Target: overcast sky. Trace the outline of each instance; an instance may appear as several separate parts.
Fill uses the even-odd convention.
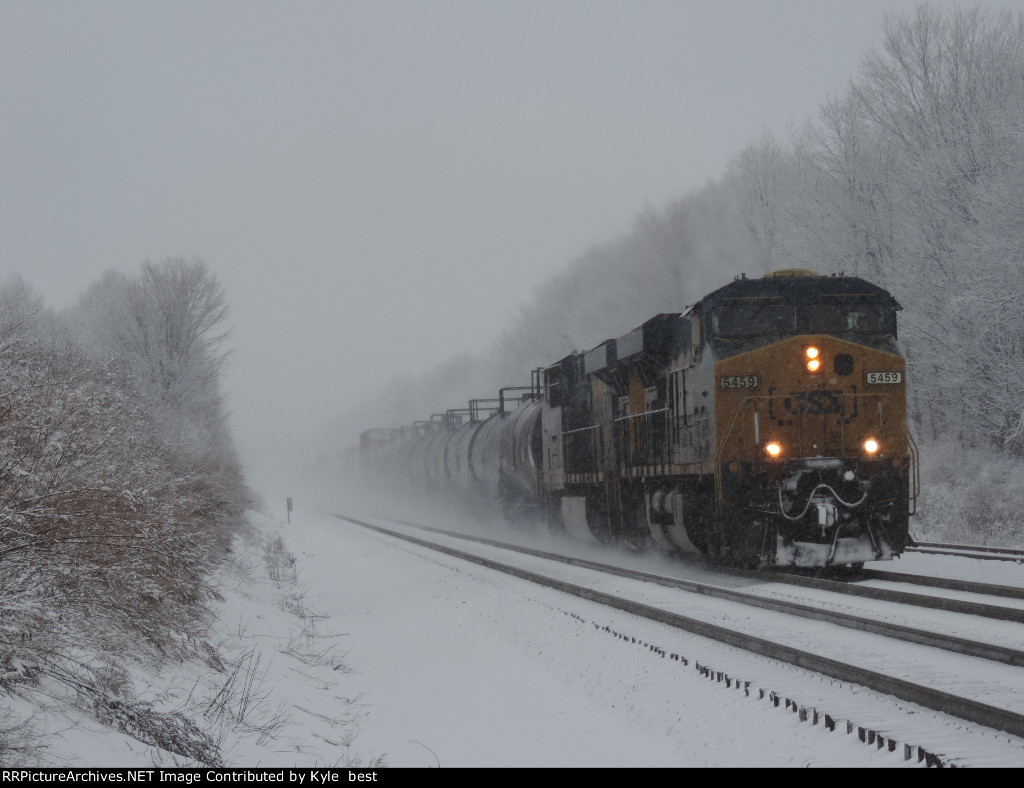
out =
[[[143,259],[200,255],[226,286],[233,309],[234,354],[228,385],[238,441],[246,453],[286,439],[297,444],[400,372],[421,372],[460,351],[481,352],[540,284],[587,248],[624,234],[645,205],[661,206],[717,177],[731,158],[766,128],[780,132],[813,114],[825,99],[841,94],[879,32],[885,12],[911,13],[913,0],[280,0],[0,1],[0,274],[20,272],[56,309],[70,304],[106,268],[134,271]]]

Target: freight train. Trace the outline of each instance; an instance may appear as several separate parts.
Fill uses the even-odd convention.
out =
[[[910,543],[909,522],[919,490],[918,453],[907,422],[905,361],[897,345],[897,301],[889,292],[860,278],[787,268],[756,279],[740,276],[680,313],[658,314],[630,332],[534,371],[530,386],[503,388],[496,399],[478,400],[405,427],[367,430],[360,438],[362,468],[395,489],[456,499],[481,507],[499,507],[508,521],[539,518],[555,532],[643,549],[652,543],[669,552],[698,552],[713,559],[743,566],[837,567],[893,558]]]

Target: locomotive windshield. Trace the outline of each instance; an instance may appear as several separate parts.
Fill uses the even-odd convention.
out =
[[[893,310],[885,304],[858,302],[826,304],[769,304],[754,306],[718,306],[711,311],[712,338],[735,342],[760,337],[774,337],[807,333],[886,336],[894,334]]]

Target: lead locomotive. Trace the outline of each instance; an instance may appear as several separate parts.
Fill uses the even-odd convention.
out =
[[[541,515],[551,528],[580,537],[641,547],[652,541],[668,551],[693,551],[741,565],[788,565],[820,567],[890,559],[909,543],[909,515],[918,490],[916,449],[907,427],[905,362],[897,347],[896,312],[901,308],[890,293],[859,278],[821,275],[793,268],[758,279],[740,278],[708,295],[684,313],[658,314],[630,333],[536,371],[531,387],[503,389],[496,400],[479,400],[403,429],[369,430],[361,436],[364,466],[400,485],[485,506],[500,505],[509,519]]]

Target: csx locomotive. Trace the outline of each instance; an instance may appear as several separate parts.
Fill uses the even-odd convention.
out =
[[[757,279],[741,277],[704,297],[684,313],[659,314],[629,333],[535,371],[530,386],[502,389],[496,400],[479,400],[400,429],[368,430],[361,436],[363,467],[403,488],[502,508],[508,520],[535,516],[574,536],[642,548],[652,542],[668,551],[697,551],[715,559],[746,566],[853,566],[898,555],[909,542],[909,519],[919,489],[917,451],[907,426],[905,362],[897,346],[896,312],[902,308],[890,293],[858,277],[820,276],[806,269],[787,269]]]

